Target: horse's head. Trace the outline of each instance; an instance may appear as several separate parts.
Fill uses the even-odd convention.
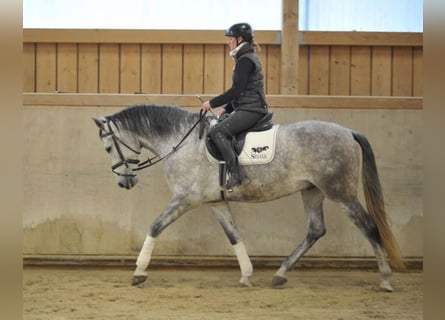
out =
[[[133,136],[125,131],[119,131],[119,129],[113,121],[104,117],[97,118],[99,119],[93,118],[94,121],[99,128],[99,136],[103,143],[105,151],[109,154],[112,164],[111,168],[113,173],[116,177],[119,186],[126,189],[130,189],[137,184],[138,180],[134,170],[139,162],[140,162],[138,158],[141,152],[141,147],[138,140]]]

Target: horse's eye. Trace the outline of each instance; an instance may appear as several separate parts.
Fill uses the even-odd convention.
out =
[[[107,153],[110,153],[112,149],[111,146],[110,147],[106,147],[105,150]]]

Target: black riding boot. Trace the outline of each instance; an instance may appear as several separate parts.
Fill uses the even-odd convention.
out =
[[[224,188],[229,189],[238,184],[241,184],[244,179],[244,175],[243,171],[239,165],[237,157],[234,151],[230,142],[222,133],[218,132],[213,140],[216,145],[221,153],[223,158],[226,163],[227,168],[229,172],[229,180]]]

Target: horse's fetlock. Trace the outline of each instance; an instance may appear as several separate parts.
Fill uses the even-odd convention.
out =
[[[151,237],[155,238],[160,235],[160,234],[162,231],[162,222],[160,221],[153,223],[151,227],[150,232]]]

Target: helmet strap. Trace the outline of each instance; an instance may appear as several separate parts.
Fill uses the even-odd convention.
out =
[[[236,37],[236,46],[238,47],[240,44],[244,42],[244,40],[241,36],[237,36],[239,37]],[[239,40],[237,39],[241,38],[241,39],[240,43]]]

